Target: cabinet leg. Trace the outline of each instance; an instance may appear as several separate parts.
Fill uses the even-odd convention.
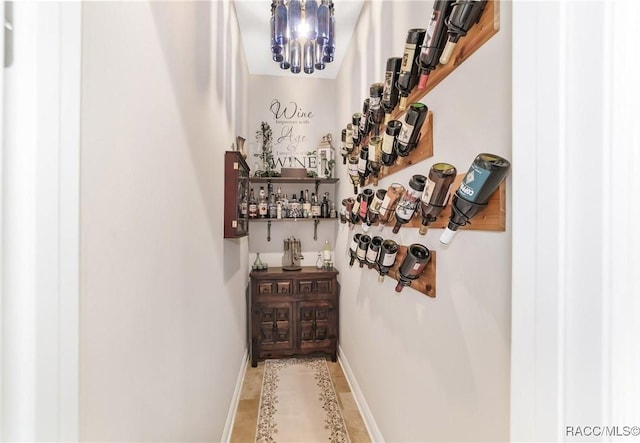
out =
[[[331,361],[333,362],[337,362],[337,353],[335,352],[333,353],[332,353],[331,357]]]
[[[251,366],[254,368],[256,368],[258,363],[256,359],[252,358],[251,361]]]

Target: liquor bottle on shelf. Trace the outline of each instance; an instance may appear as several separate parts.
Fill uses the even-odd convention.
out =
[[[348,132],[348,129],[342,129],[341,136],[342,147],[341,148],[341,154],[343,158],[343,165],[346,165],[347,160],[348,156],[352,153],[353,149],[353,142],[351,138],[350,132]],[[349,143],[347,140],[347,134],[349,134]]]
[[[304,198],[302,200],[302,206],[303,214],[304,218],[308,218],[311,217],[311,201],[309,195],[309,190],[305,190]]]
[[[368,209],[373,199],[374,195],[374,191],[370,188],[364,188],[361,193],[360,197],[359,216],[360,221],[363,223],[363,229],[365,228],[365,224],[367,220]]]
[[[394,164],[397,157],[396,147],[398,135],[399,135],[402,127],[402,122],[398,120],[390,120],[386,125],[386,127],[381,146],[381,161],[384,166],[388,167]]]
[[[258,213],[257,204],[255,197],[253,188],[251,188],[250,191],[248,207],[248,214],[250,219],[254,219],[258,217]]]
[[[446,23],[447,27],[448,40],[441,55],[439,60],[441,64],[446,65],[449,61],[454,50],[460,38],[465,35],[473,25],[479,21],[483,10],[486,4],[486,0],[456,0],[452,10]]]
[[[248,217],[248,197],[246,193],[243,193],[243,195],[240,204],[240,213],[243,219]]]
[[[422,224],[419,231],[419,235],[425,235],[427,231],[429,224],[435,221],[448,202],[452,185],[457,173],[456,169],[453,165],[446,163],[436,163],[431,167],[421,199],[420,210],[422,217]]]
[[[428,108],[425,104],[418,102],[411,104],[404,117],[404,121],[401,128],[400,132],[397,137],[396,148],[397,155],[402,158],[406,157],[417,145],[420,139],[421,133],[421,129],[428,113]]]
[[[278,200],[276,203],[276,219],[281,219],[286,217],[283,217],[283,205],[281,200]]]
[[[361,117],[363,113],[357,112],[352,114],[352,137],[354,148],[359,146],[361,141],[362,137],[359,130]]]
[[[379,125],[384,121],[384,111],[381,106],[381,103],[384,85],[378,81],[370,85],[369,110],[369,119],[372,129],[373,136],[379,135]]]
[[[283,196],[282,201],[282,218],[288,218],[291,216],[290,213],[290,207],[288,198],[286,192]]]
[[[489,198],[506,178],[510,170],[511,165],[509,161],[497,155],[486,153],[481,153],[474,160],[468,171],[462,180],[460,186],[453,196],[451,206],[451,213],[448,226],[442,234],[439,241],[447,245],[452,239],[460,226],[465,226],[469,221],[473,217],[485,207]]]
[[[311,200],[311,215],[313,218],[317,218],[321,216],[321,207],[318,198],[315,193],[312,193]]]
[[[268,205],[265,192],[264,187],[261,186],[259,191],[258,210],[258,217],[262,219],[264,219],[268,218]]]
[[[418,90],[425,90],[430,72],[434,70],[439,64],[440,57],[447,41],[447,29],[446,22],[452,10],[455,0],[435,0],[430,21],[422,48],[417,61],[421,74],[418,83]]]
[[[370,98],[366,98],[363,103],[363,108],[360,119],[359,125],[359,129],[360,143],[362,143],[365,138],[369,135],[371,129],[371,125],[369,119]]]
[[[363,235],[360,233],[355,233],[352,238],[350,245],[349,251],[350,259],[349,266],[352,267],[357,257],[357,253],[360,237]]]
[[[400,200],[397,205],[395,213],[396,218],[396,222],[392,232],[397,233],[403,224],[409,223],[414,214],[426,184],[426,176],[419,174],[414,174],[409,182],[409,186],[405,190]]]
[[[413,280],[418,279],[431,258],[430,251],[423,245],[417,243],[410,245],[407,249],[407,254],[404,259],[398,270],[398,282],[395,288],[396,292],[401,292],[404,287],[411,286]]]
[[[405,187],[398,183],[392,183],[387,190],[379,211],[379,217],[380,231],[389,222],[393,219],[398,201],[404,192]]]
[[[382,242],[380,249],[377,259],[377,267],[379,275],[378,280],[380,282],[384,281],[384,278],[388,273],[395,263],[396,258],[398,249],[398,245],[395,241],[390,239],[387,239]]]
[[[351,181],[353,185],[354,194],[358,194],[358,187],[360,182],[358,169],[359,161],[359,156],[349,156],[348,167],[348,174]]]
[[[323,263],[322,252],[318,252],[317,257],[316,264],[316,268],[318,269],[322,269],[323,267]]]
[[[382,140],[380,136],[374,135],[369,138],[368,157],[367,167],[371,176],[373,177],[373,185],[376,186],[378,185],[378,178],[380,170],[382,165],[381,160],[381,148]]]
[[[358,246],[356,253],[356,256],[359,262],[359,268],[363,268],[366,261],[366,255],[369,245],[371,241],[371,237],[366,234],[362,234],[359,239]]]
[[[295,192],[291,198],[289,202],[289,218],[294,218],[294,219],[303,217],[302,216],[302,208],[300,202],[296,196]]]
[[[366,144],[360,148],[360,151],[358,165],[357,167],[359,179],[359,185],[364,186],[366,178],[369,176],[370,172],[367,166],[369,154],[369,148]]]
[[[365,258],[365,262],[370,270],[376,265],[377,258],[380,252],[382,241],[383,243],[383,238],[379,236],[375,236],[371,239]]]
[[[397,81],[399,76],[402,59],[401,57],[392,57],[387,60],[381,105],[384,111],[385,115],[384,123],[387,124],[391,118],[391,114],[394,108],[397,106],[399,97],[399,91],[397,87]]]
[[[268,217],[271,219],[276,219],[277,217],[277,207],[275,194],[271,193],[269,198],[268,209]]]
[[[334,201],[331,201],[330,203],[329,218],[336,219],[337,219],[337,212]]]
[[[363,230],[367,230],[372,224],[377,222],[379,217],[379,212],[383,201],[386,194],[386,190],[382,189],[378,189],[375,193],[371,203],[369,205],[368,210],[368,214],[365,221],[365,225],[363,225]]]
[[[400,94],[399,110],[405,110],[407,107],[407,101],[408,97],[417,83],[418,79],[418,68],[416,60],[419,53],[419,49],[423,42],[426,33],[426,29],[420,28],[413,28],[408,31],[399,76],[396,84]]]
[[[328,218],[330,217],[330,213],[328,197],[328,192],[323,193],[323,200],[320,206],[321,207],[321,211],[320,216],[323,218]]]

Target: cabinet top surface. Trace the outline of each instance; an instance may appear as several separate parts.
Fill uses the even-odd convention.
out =
[[[338,275],[338,269],[328,270],[318,269],[312,266],[304,266],[301,270],[295,271],[290,271],[284,270],[280,267],[271,267],[264,271],[250,271],[250,278],[261,279],[286,278],[310,278],[333,277]]]

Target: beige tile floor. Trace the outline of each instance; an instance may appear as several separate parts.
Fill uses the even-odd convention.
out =
[[[264,362],[262,361],[253,369],[248,361],[231,437],[231,443],[248,442],[254,442],[256,429],[264,366]],[[352,443],[367,443],[371,442],[349,386],[339,363],[326,360],[349,435]]]

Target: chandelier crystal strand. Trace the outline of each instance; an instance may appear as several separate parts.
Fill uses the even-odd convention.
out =
[[[309,75],[316,70],[325,69],[327,63],[333,62],[335,51],[335,27],[334,6],[332,0],[272,0],[271,7],[271,47],[272,59],[279,64],[281,69],[289,69],[296,74],[302,70]]]

